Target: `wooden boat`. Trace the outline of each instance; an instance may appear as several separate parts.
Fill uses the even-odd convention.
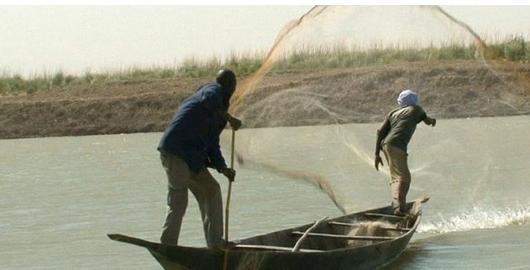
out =
[[[108,234],[110,239],[147,248],[164,269],[269,269],[274,270],[291,269],[374,269],[382,267],[394,260],[404,251],[420,222],[421,218],[421,204],[427,201],[429,197],[423,197],[407,204],[407,216],[393,216],[390,206],[350,214],[331,219],[323,218],[314,223],[234,241],[235,246],[224,249],[212,249],[206,248],[165,245],[119,234]]]

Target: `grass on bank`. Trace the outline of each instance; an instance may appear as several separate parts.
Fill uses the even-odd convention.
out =
[[[68,75],[61,71],[51,75],[37,76],[33,78],[24,78],[19,75],[0,75],[0,95],[25,94],[31,94],[38,91],[48,91],[82,85],[102,84],[121,81],[175,78],[193,78],[212,77],[220,68],[229,67],[238,75],[248,75],[258,70],[262,63],[265,53],[256,53],[244,55],[232,54],[224,60],[214,57],[204,61],[193,58],[186,59],[176,67],[133,68],[111,72],[97,73],[88,72],[79,76]],[[328,48],[306,49],[293,53],[276,63],[273,69],[278,71],[293,70],[304,70],[345,67],[354,67],[402,62],[432,61],[445,60],[470,60],[477,59],[477,51],[474,45],[469,46],[454,44],[441,47],[411,48],[379,48],[368,50],[351,50],[343,48]],[[524,62],[530,61],[530,42],[521,37],[517,36],[488,45],[487,52],[488,59]]]

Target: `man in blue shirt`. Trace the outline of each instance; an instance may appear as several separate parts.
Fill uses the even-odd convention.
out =
[[[434,127],[436,124],[436,119],[428,117],[424,110],[420,106],[415,103],[419,102],[417,93],[411,90],[404,90],[399,94],[398,101],[399,107],[390,112],[381,127],[377,132],[375,156],[375,168],[379,171],[379,165],[383,165],[379,150],[383,150],[387,161],[389,165],[390,175],[390,182],[392,194],[392,204],[395,215],[405,215],[406,196],[411,182],[411,175],[408,166],[407,160],[408,156],[407,151],[407,147],[415,131],[417,124],[422,121],[426,124]]]
[[[223,239],[223,226],[222,197],[220,185],[210,173],[208,167],[214,168],[230,180],[234,180],[235,172],[232,168],[228,168],[222,155],[218,138],[228,122],[234,130],[240,129],[241,121],[231,116],[228,112],[230,98],[235,90],[237,82],[235,75],[231,70],[220,70],[217,75],[215,81],[199,87],[193,94],[181,103],[159,142],[158,149],[161,154],[161,161],[168,177],[168,188],[167,203],[169,207],[161,237],[161,243],[171,245],[177,245],[182,221],[188,205],[188,189],[192,192],[198,202],[201,214],[206,241],[208,247],[222,247],[225,243]]]

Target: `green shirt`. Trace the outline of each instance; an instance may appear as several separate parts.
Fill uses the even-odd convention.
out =
[[[383,140],[382,144],[389,144],[396,147],[402,149],[406,154],[407,150],[407,146],[413,135],[415,131],[417,124],[425,119],[427,116],[424,110],[418,105],[411,105],[400,107],[395,109],[389,113],[386,120],[384,124],[386,125],[390,124],[390,129],[387,135]]]

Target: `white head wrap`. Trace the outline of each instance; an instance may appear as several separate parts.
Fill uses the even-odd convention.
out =
[[[417,93],[411,90],[405,90],[400,93],[398,98],[397,101],[400,106],[404,106],[413,105],[417,103],[418,101],[418,97]]]

